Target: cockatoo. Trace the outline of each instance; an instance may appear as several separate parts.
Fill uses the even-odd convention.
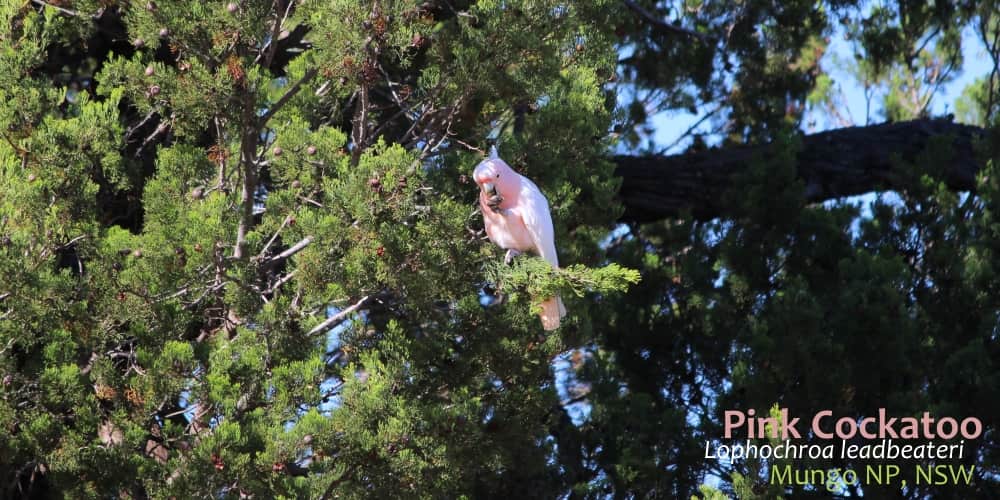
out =
[[[507,251],[505,262],[509,263],[513,257],[523,252],[531,252],[543,258],[555,269],[559,266],[554,240],[553,224],[547,200],[539,189],[532,181],[516,172],[499,157],[494,146],[489,158],[479,163],[474,170],[473,178],[480,187],[479,201],[487,234],[491,241]],[[553,330],[559,327],[561,318],[567,313],[559,295],[545,300],[541,303],[540,319],[545,330]]]

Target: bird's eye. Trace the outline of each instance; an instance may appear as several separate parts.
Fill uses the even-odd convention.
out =
[[[496,178],[500,178],[500,174],[498,173],[496,176]]]

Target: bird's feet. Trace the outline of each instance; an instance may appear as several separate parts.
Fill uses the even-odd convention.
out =
[[[510,265],[515,257],[521,254],[521,252],[517,250],[513,249],[508,249],[505,256],[504,261],[506,265]]]
[[[502,211],[500,207],[504,200],[503,197],[498,194],[488,197],[487,204],[491,210],[495,213],[501,213]]]

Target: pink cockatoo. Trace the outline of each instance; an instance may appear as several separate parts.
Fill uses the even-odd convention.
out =
[[[479,163],[475,168],[473,177],[480,189],[479,201],[487,234],[491,241],[507,251],[505,261],[509,263],[512,258],[522,252],[531,252],[546,260],[554,269],[559,267],[555,245],[553,224],[547,200],[539,189],[532,181],[516,172],[498,156],[494,146],[489,158]],[[541,303],[540,317],[544,330],[553,330],[559,327],[561,318],[566,315],[566,310],[559,295],[545,300]]]

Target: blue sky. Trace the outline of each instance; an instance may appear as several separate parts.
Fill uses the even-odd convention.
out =
[[[943,85],[940,91],[932,100],[931,111],[934,116],[943,115],[954,111],[956,100],[966,86],[977,78],[989,73],[991,66],[983,45],[969,28],[963,35],[963,49],[964,67],[949,84]],[[851,61],[853,57],[849,42],[845,41],[841,31],[831,37],[831,43],[821,62],[823,69],[829,73],[842,90],[845,97],[846,111],[843,115],[853,117],[855,125],[864,125],[866,102],[863,86],[844,70],[837,67],[836,59]],[[651,119],[656,131],[653,138],[658,146],[662,147],[673,143],[690,127],[703,116],[680,111],[676,112],[657,114]],[[807,132],[817,132],[832,128],[822,113],[811,112],[807,113],[805,123],[815,121],[817,126]],[[876,99],[872,101],[871,120],[875,124],[883,121],[878,112],[879,104]],[[669,154],[682,153],[691,141],[686,139],[666,152]],[[707,131],[710,125],[706,122],[696,130]]]

